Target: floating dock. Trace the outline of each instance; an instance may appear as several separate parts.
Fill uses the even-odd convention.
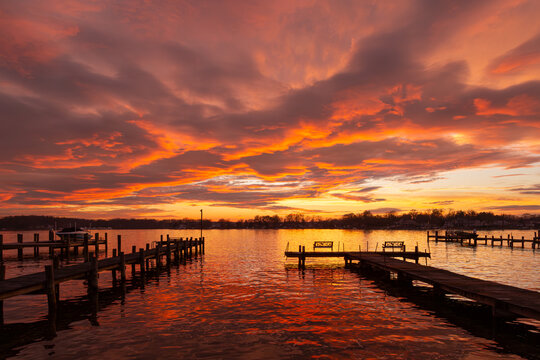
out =
[[[378,255],[384,257],[398,257],[404,260],[407,259],[415,260],[417,264],[420,258],[430,258],[430,253],[426,252],[420,252],[417,245],[414,251],[406,251],[405,245],[400,245],[400,250],[384,251],[338,251],[315,251],[318,245],[314,245],[314,251],[305,251],[305,246],[299,246],[299,250],[296,252],[285,250],[285,257],[291,257],[298,258],[298,268],[305,268],[305,262],[306,258],[332,258],[330,257],[344,258],[346,267],[348,265],[349,259],[352,255],[356,256],[365,255]],[[390,244],[396,242],[385,242]],[[321,242],[315,242],[316,244]],[[324,247],[330,247],[325,245]]]

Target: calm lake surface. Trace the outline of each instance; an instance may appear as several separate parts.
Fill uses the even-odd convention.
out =
[[[346,250],[373,250],[387,240],[403,240],[411,251],[417,243],[420,250],[429,249],[432,255],[428,265],[540,292],[540,250],[532,251],[529,243],[525,249],[480,245],[476,248],[431,241],[427,244],[425,231],[295,230],[209,230],[204,232],[207,254],[161,274],[141,287],[129,288],[123,299],[113,294],[100,295],[101,306],[95,320],[83,311],[58,326],[57,336],[49,339],[36,330],[43,326],[47,311],[46,295],[30,295],[9,299],[4,302],[5,319],[9,329],[21,329],[29,337],[12,346],[3,337],[3,357],[69,359],[73,358],[104,359],[204,358],[221,359],[300,359],[309,357],[347,359],[514,359],[522,358],[488,337],[479,337],[403,297],[392,296],[373,279],[343,268],[343,259],[308,259],[306,271],[297,271],[295,260],[283,257],[287,247],[293,250],[304,244],[310,250],[314,240],[331,240]],[[197,230],[108,230],[110,254],[115,246],[117,233],[122,235],[124,250],[158,240],[160,235],[183,236],[199,236]],[[28,258],[22,262],[16,261],[16,251],[6,252],[6,278],[42,270],[50,261],[44,257],[38,260],[31,259],[32,249],[27,249]],[[61,284],[61,298],[69,309],[85,302],[86,287],[81,280]],[[479,233],[498,236],[511,233],[516,237],[532,238],[533,231],[512,231]],[[102,272],[99,281],[100,288],[112,288],[111,272]],[[16,242],[16,232],[3,232],[5,242]],[[25,241],[31,241],[33,232],[23,232]],[[47,239],[47,232],[40,232],[40,238]]]

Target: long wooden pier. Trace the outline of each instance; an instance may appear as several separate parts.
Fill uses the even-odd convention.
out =
[[[143,277],[149,266],[150,259],[154,259],[158,269],[162,266],[162,258],[166,257],[166,265],[170,266],[171,262],[183,259],[190,258],[194,255],[204,254],[205,248],[205,242],[204,238],[193,239],[171,238],[164,240],[158,241],[155,248],[150,248],[150,244],[146,244],[146,247],[138,250],[133,245],[131,253],[127,254],[121,251],[121,241],[119,237],[118,248],[113,250],[113,257],[98,260],[95,254],[87,262],[58,268],[58,261],[53,261],[52,265],[45,266],[45,271],[3,280],[5,273],[4,265],[0,265],[0,325],[4,323],[3,312],[3,300],[21,295],[35,293],[46,293],[50,318],[54,318],[56,313],[56,306],[59,296],[60,284],[69,280],[80,279],[88,280],[88,292],[91,296],[97,294],[98,288],[98,272],[112,270],[113,281],[116,281],[116,272],[120,272],[120,280],[125,283],[126,277],[126,266],[131,265],[133,275],[137,266],[139,266],[139,273]]]
[[[387,272],[397,274],[398,280],[409,282],[416,280],[432,285],[436,293],[440,295],[447,293],[456,294],[490,306],[494,316],[507,313],[522,317],[540,320],[540,293],[535,291],[523,289],[490,281],[474,278],[429,266],[425,266],[378,255],[364,254],[359,255],[349,254],[349,265],[373,268]],[[353,261],[357,261],[356,265]]]
[[[487,245],[490,243],[492,247],[498,245],[502,247],[505,243],[508,247],[513,248],[516,244],[520,244],[523,249],[526,243],[531,243],[531,247],[533,250],[540,247],[540,229],[538,232],[534,232],[534,236],[530,239],[526,239],[523,235],[521,238],[514,238],[512,234],[507,234],[507,237],[499,236],[497,239],[494,235],[490,237],[486,235],[483,237],[477,235],[475,236],[462,236],[456,235],[451,232],[445,231],[444,234],[439,234],[439,231],[435,231],[433,235],[427,230],[427,239],[429,242],[432,238],[436,242],[448,242],[459,243],[463,246],[476,246],[480,244]]]

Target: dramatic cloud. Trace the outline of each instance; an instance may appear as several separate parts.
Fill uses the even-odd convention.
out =
[[[435,205],[489,208],[488,202],[511,194],[520,196],[510,204],[516,211],[532,209],[540,159],[540,26],[529,22],[531,14],[540,14],[540,4],[534,1],[404,1],[400,2],[310,1],[162,1],[158,5],[144,1],[85,2],[54,0],[45,4],[38,1],[4,1],[0,6],[0,129],[2,150],[0,154],[0,215],[24,213],[84,214],[88,216],[116,216],[124,211],[135,216],[183,216],[195,206],[212,206],[219,217],[299,210],[331,214],[368,209],[373,202],[393,210]],[[482,194],[448,172],[498,169],[486,177]],[[467,46],[481,41],[485,51],[481,70],[479,55]],[[491,31],[499,25],[505,28],[507,36],[503,42]],[[400,192],[419,194],[404,202]],[[447,45],[464,44],[462,49]],[[447,196],[459,192],[454,200]]]

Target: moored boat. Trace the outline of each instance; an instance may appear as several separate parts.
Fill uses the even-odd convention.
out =
[[[60,241],[65,242],[83,242],[86,235],[90,236],[90,233],[86,230],[79,228],[73,227],[69,227],[71,228],[65,228],[60,231],[57,231],[56,234],[60,239]]]

